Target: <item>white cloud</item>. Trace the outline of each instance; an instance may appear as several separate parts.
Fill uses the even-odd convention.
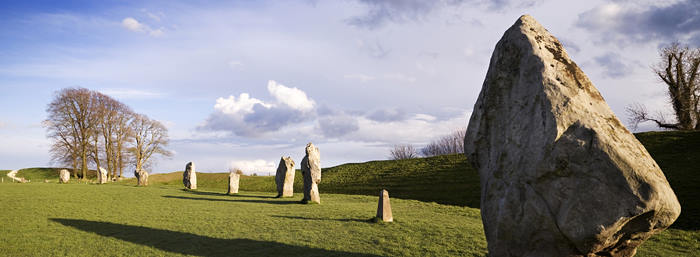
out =
[[[139,21],[132,17],[127,17],[122,20],[122,26],[131,31],[142,33],[146,33],[151,36],[156,37],[162,36],[164,33],[164,28],[154,29],[153,29],[149,26]]]
[[[246,174],[250,175],[254,173],[261,175],[269,175],[273,173],[276,169],[275,163],[260,159],[255,160],[236,160],[230,161],[228,165],[230,169],[239,169]]]
[[[302,91],[295,87],[291,88],[287,87],[272,80],[269,80],[267,88],[269,92],[278,102],[286,105],[294,109],[306,112],[311,110],[314,108],[315,102],[307,97],[306,93]]]
[[[122,26],[132,31],[139,32],[143,32],[145,29],[145,25],[139,22],[135,19],[131,17],[127,17],[122,20]]]
[[[307,96],[305,92],[297,88],[290,88],[271,80],[268,83],[268,91],[275,100],[274,102],[266,102],[262,100],[250,97],[249,93],[241,93],[237,100],[233,95],[226,98],[218,98],[214,107],[214,111],[199,129],[215,131],[230,131],[239,136],[252,137],[258,137],[266,133],[277,131],[286,126],[303,121],[314,116],[315,102]]]
[[[160,29],[151,30],[149,33],[149,35],[156,37],[162,36],[164,34],[163,29],[164,28],[158,28]]]
[[[255,104],[259,104],[269,109],[271,106],[258,99],[250,97],[249,93],[241,93],[236,101],[236,97],[232,95],[227,98],[223,98],[221,97],[217,99],[215,104],[214,109],[222,113],[241,117],[246,114],[253,113],[253,108]]]

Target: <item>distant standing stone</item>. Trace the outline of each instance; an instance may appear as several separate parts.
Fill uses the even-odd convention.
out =
[[[277,190],[278,194],[277,197],[293,197],[293,186],[295,173],[294,166],[295,164],[291,157],[282,157],[278,166],[275,179],[276,180]]]
[[[63,169],[59,171],[59,182],[62,183],[68,183],[68,182],[70,178],[70,174],[68,170],[64,169]]]
[[[148,176],[149,176],[148,172],[142,169],[140,170],[136,170],[135,169],[134,174],[137,179],[137,185],[140,186],[147,186],[148,184]]]
[[[239,170],[234,170],[236,171],[230,171],[229,178],[229,185],[227,194],[231,195],[232,194],[237,194],[239,190],[240,175],[243,173]]]
[[[195,166],[193,162],[188,162],[186,165],[185,170],[183,173],[183,182],[184,186],[188,189],[197,189],[197,180],[196,175]]]
[[[304,197],[302,202],[306,203],[310,201],[320,204],[320,198],[318,189],[318,185],[321,181],[320,153],[317,147],[315,147],[312,143],[308,143],[305,149],[306,154],[301,163],[301,169],[303,177],[304,183],[303,189]]]
[[[393,222],[393,218],[390,201],[389,196],[389,194],[387,190],[384,189],[380,191],[380,193],[378,205],[376,217],[380,219],[385,222]]]
[[[99,171],[97,175],[98,175],[98,182],[99,184],[103,184],[107,182],[107,172],[108,174],[107,170],[102,167],[99,167]]]

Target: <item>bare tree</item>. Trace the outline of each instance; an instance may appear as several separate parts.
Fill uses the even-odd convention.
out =
[[[448,154],[452,154],[463,153],[464,149],[464,137],[467,129],[457,129],[453,133],[441,137],[432,141],[427,145],[421,149],[421,154],[426,157],[442,155]]]
[[[152,160],[151,157],[155,154],[159,154],[163,156],[171,156],[171,152],[170,152],[164,148],[169,143],[167,128],[157,121],[151,119],[144,115],[139,114],[135,114],[130,124],[131,130],[131,137],[133,140],[133,145],[130,149],[133,159],[137,171],[140,170]]]
[[[93,131],[95,123],[94,104],[91,91],[84,88],[67,88],[59,91],[53,100],[47,107],[48,118],[44,123],[47,129],[47,135],[53,142],[52,150],[55,152],[61,149],[65,150],[68,154],[58,154],[54,153],[54,158],[70,158],[74,164],[74,171],[79,164],[82,178],[86,179],[88,168],[88,160],[90,153],[92,140],[94,135]],[[73,175],[77,177],[77,171]]]
[[[654,116],[650,115],[644,105],[637,103],[627,107],[627,111],[630,116],[629,121],[635,129],[640,122],[652,121],[656,123],[659,127],[680,130],[700,130],[700,87],[700,49],[691,49],[676,42],[665,48],[661,49],[660,54],[661,60],[654,69],[654,71],[667,87],[669,99],[676,119],[676,123],[668,123],[661,113]]]
[[[390,150],[390,155],[393,160],[397,160],[410,159],[418,157],[417,151],[416,150],[412,145],[408,144],[400,144],[398,145],[394,145],[393,149]]]
[[[124,141],[129,133],[129,122],[132,116],[132,112],[129,107],[118,101],[106,95],[96,92],[95,93],[96,100],[99,104],[96,112],[98,117],[96,126],[97,130],[96,133],[101,135],[101,139],[104,156],[109,176],[113,178],[120,176],[123,168],[123,156],[125,153]],[[99,170],[99,159],[96,164]],[[95,155],[99,154],[95,149]]]

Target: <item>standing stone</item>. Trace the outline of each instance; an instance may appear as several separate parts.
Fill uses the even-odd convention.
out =
[[[312,143],[308,143],[305,149],[306,154],[301,163],[301,169],[304,183],[303,188],[304,197],[302,202],[306,203],[310,201],[320,204],[320,198],[318,190],[318,185],[321,180],[320,155],[319,150]]]
[[[196,175],[195,166],[193,162],[188,162],[186,165],[185,170],[183,173],[183,182],[184,186],[188,189],[197,189],[197,182]]]
[[[99,172],[97,174],[98,178],[98,182],[99,184],[103,184],[107,182],[107,170],[102,167],[99,167]]]
[[[68,183],[68,182],[70,179],[70,174],[68,170],[64,169],[63,169],[59,171],[59,182],[62,183]]]
[[[239,190],[239,186],[240,176],[243,172],[239,170],[232,171],[234,170],[231,170],[229,176],[229,185],[227,194],[237,194]]]
[[[135,170],[134,172],[135,176],[137,179],[137,185],[140,186],[147,186],[148,184],[148,176],[149,176],[148,172],[142,169],[138,170]]]
[[[295,173],[294,166],[295,164],[291,157],[282,157],[278,166],[275,179],[277,187],[278,197],[293,197],[293,186]]]
[[[380,191],[380,193],[378,205],[376,217],[381,220],[385,222],[393,222],[393,218],[390,201],[389,196],[389,194],[387,190],[384,189]]]
[[[634,256],[637,247],[652,235],[669,227],[680,214],[680,206],[662,171],[642,145],[620,122],[587,77],[569,57],[559,41],[530,16],[522,16],[503,36],[495,47],[481,92],[474,107],[465,138],[465,154],[480,174],[481,192],[481,213],[490,256]]]

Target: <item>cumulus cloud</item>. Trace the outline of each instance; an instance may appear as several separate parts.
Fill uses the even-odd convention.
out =
[[[270,93],[278,102],[288,106],[293,109],[301,111],[309,111],[314,108],[315,102],[307,97],[306,93],[302,91],[295,87],[294,88],[290,88],[280,84],[272,80],[269,80],[267,88]]]
[[[241,93],[238,98],[232,95],[226,98],[221,97],[217,99],[214,107],[214,111],[199,129],[203,130],[220,131],[230,131],[239,136],[252,137],[257,137],[268,132],[276,131],[292,123],[306,120],[314,116],[313,111],[316,103],[311,99],[301,89],[287,87],[274,81],[270,80],[267,88],[269,93],[275,100],[269,103],[262,100],[252,97],[247,93]]]
[[[276,163],[260,159],[255,160],[236,160],[230,161],[228,165],[230,169],[238,169],[246,174],[250,175],[254,173],[261,175],[270,175],[276,168],[275,164]]]
[[[131,31],[142,33],[146,33],[151,36],[158,37],[163,35],[164,33],[163,28],[153,29],[149,26],[139,21],[132,17],[127,17],[122,20],[122,26],[127,29]]]
[[[603,71],[603,76],[611,78],[620,78],[628,75],[634,71],[633,66],[626,63],[619,54],[613,52],[609,52],[603,55],[595,57],[594,60],[598,65],[602,67]]]
[[[576,25],[587,30],[597,32],[601,34],[600,42],[611,43],[645,43],[651,40],[676,41],[684,41],[700,46],[700,1],[692,0],[681,0],[672,2],[660,2],[645,6],[635,1],[619,1],[598,6],[579,15]]]

